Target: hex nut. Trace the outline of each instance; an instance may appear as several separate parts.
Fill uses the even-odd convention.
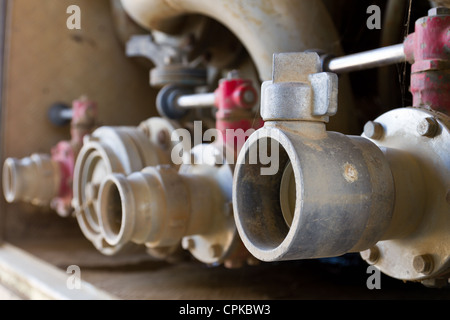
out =
[[[432,117],[428,117],[419,122],[419,123],[417,127],[417,132],[422,136],[428,137],[430,138],[435,137],[438,131],[439,125],[436,119]]]
[[[195,242],[192,238],[184,237],[182,240],[182,248],[186,250],[191,250],[195,248]]]
[[[257,97],[254,92],[253,90],[245,90],[242,97],[244,102],[248,104],[252,104],[256,102]]]
[[[158,144],[164,149],[168,149],[169,148],[171,139],[170,138],[170,134],[167,130],[163,129],[158,132],[157,137]],[[150,136],[150,133],[147,135]]]
[[[219,244],[214,244],[209,247],[209,251],[210,255],[214,258],[219,258],[222,253],[222,246]]]
[[[376,140],[380,139],[383,135],[384,133],[384,129],[382,125],[380,123],[372,121],[369,121],[365,124],[364,129],[364,133],[368,138]]]
[[[428,16],[448,15],[450,14],[450,9],[446,7],[436,7],[428,10]]]
[[[414,257],[413,262],[413,267],[416,272],[426,274],[430,274],[432,271],[434,267],[433,258],[432,256],[428,254],[423,254],[425,255],[418,255]]]
[[[448,279],[444,278],[432,278],[430,279],[425,279],[420,282],[426,287],[429,288],[443,288],[447,286],[448,286]]]
[[[378,261],[380,257],[380,251],[378,247],[376,246],[361,252],[361,256],[367,263],[372,264],[376,264]]]

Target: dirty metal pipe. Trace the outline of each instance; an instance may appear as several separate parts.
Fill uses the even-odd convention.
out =
[[[404,62],[406,61],[403,44],[397,44],[363,52],[348,55],[340,57],[333,58],[328,61],[324,61],[323,69],[328,72],[341,73],[356,71],[379,67]]]
[[[61,110],[60,115],[60,117],[64,119],[71,120],[73,117],[73,110],[71,109],[67,109],[65,110]]]
[[[176,102],[177,106],[181,108],[206,108],[214,106],[216,98],[216,97],[215,93],[198,93],[200,94],[185,95],[179,96]]]
[[[179,119],[186,116],[188,109],[194,108],[215,107],[216,128],[220,133],[221,139],[228,146],[238,151],[243,143],[240,135],[236,131],[241,130],[249,135],[252,129],[258,128],[262,126],[262,121],[255,114],[254,108],[257,104],[258,100],[258,93],[251,80],[240,78],[237,70],[229,73],[227,77],[220,80],[218,87],[213,93],[185,94],[192,91],[181,86],[173,85],[166,86],[158,93],[157,102],[157,108],[161,115],[168,118]]]
[[[323,69],[330,72],[339,73],[349,72],[384,66],[407,61],[412,64],[411,71],[411,80],[410,91],[413,97],[413,107],[426,107],[448,114],[450,102],[449,77],[450,54],[448,48],[448,44],[450,40],[450,9],[443,7],[429,9],[428,15],[417,20],[415,24],[415,32],[409,35],[402,44],[393,45],[373,50],[330,59],[325,58],[323,62]]]

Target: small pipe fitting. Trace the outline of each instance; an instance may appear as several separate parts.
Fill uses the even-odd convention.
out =
[[[178,170],[172,166],[147,167],[140,171],[129,175],[119,174],[110,174],[102,182],[99,193],[99,218],[102,237],[111,247],[126,245],[127,243],[144,244],[148,249],[160,251],[165,248],[181,247],[188,251],[198,260],[206,264],[215,265],[227,262],[236,265],[248,259],[249,255],[241,243],[236,230],[233,216],[230,212],[232,172],[228,164],[218,165],[209,162],[209,156],[216,160],[218,148],[214,145],[201,144],[191,149],[194,164],[184,164]]]
[[[59,163],[52,160],[50,156],[45,154],[34,154],[29,157],[21,159],[10,158],[6,159],[3,168],[3,190],[5,198],[9,203],[21,201],[27,202],[39,206],[48,206],[53,198],[57,197],[60,189],[61,171]]]
[[[86,137],[82,148],[76,160],[74,174],[73,193],[74,197],[72,203],[75,210],[75,214],[81,230],[87,239],[91,241],[98,250],[108,256],[121,251],[122,245],[113,246],[108,244],[103,237],[101,229],[98,208],[98,190],[104,178],[111,173],[121,173],[127,175],[140,170],[147,166],[170,163],[170,156],[166,150],[153,143],[151,139],[158,139],[154,135],[150,139],[140,128],[132,127],[100,127],[90,135]]]
[[[96,124],[97,114],[97,108],[94,102],[83,96],[83,97],[73,101],[71,110],[59,104],[54,105],[50,110],[52,115],[61,111],[70,111],[71,127],[71,139],[67,141],[61,141],[52,148],[50,155],[38,154],[33,154],[32,156],[19,160],[10,158],[5,161],[3,171],[3,178],[4,194],[7,201],[10,202],[22,201],[41,206],[49,206],[57,212],[61,217],[69,217],[73,210],[71,205],[72,197],[72,182],[75,159],[82,145],[84,136],[92,132]]]
[[[160,166],[158,167],[148,167],[127,177],[120,174],[113,174],[106,177],[101,186],[99,194],[99,202],[101,227],[105,240],[113,246],[131,241],[140,244],[144,244],[149,248],[178,246],[183,237],[195,234],[207,233],[212,221],[212,212],[216,211],[221,202],[220,190],[208,179],[197,176],[181,175],[173,168],[169,166]]]

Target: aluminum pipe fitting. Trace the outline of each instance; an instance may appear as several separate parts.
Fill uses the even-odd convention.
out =
[[[369,248],[382,238],[389,227],[392,217],[394,205],[394,183],[389,164],[381,150],[373,143],[365,138],[326,131],[325,124],[337,110],[337,77],[333,74],[321,72],[319,55],[313,53],[288,53],[274,55],[273,80],[262,85],[262,106],[261,113],[266,125],[250,136],[239,155],[235,170],[233,189],[233,200],[235,219],[239,233],[247,249],[257,258],[264,261],[303,259],[336,256],[349,252],[356,252]]]
[[[357,252],[369,248],[382,238],[391,221],[394,201],[394,185],[389,165],[380,149],[366,139],[359,137],[349,137],[335,132],[326,132],[322,124],[301,124],[285,126],[279,123],[273,127],[267,125],[249,138],[238,159],[235,175],[234,194],[234,206],[237,226],[244,243],[252,254],[257,258],[264,261],[303,259],[337,256],[349,252]],[[250,164],[251,154],[261,147],[261,143],[271,144],[273,149],[278,148],[278,171],[274,174],[262,175],[260,170],[266,167],[260,160],[255,164]]]
[[[84,144],[77,158],[74,172],[73,197],[73,205],[79,226],[86,238],[90,240],[99,251],[107,255],[115,254],[121,250],[122,246],[110,246],[103,238],[99,220],[98,205],[98,192],[102,181],[109,173],[119,173],[128,174],[139,171],[148,166],[170,163],[170,155],[165,150],[155,143],[140,129],[133,127],[101,127],[85,138]]]
[[[112,174],[105,178],[100,188],[99,197],[100,222],[105,241],[112,246],[123,245],[128,243],[145,244],[150,250],[160,250],[181,245],[198,260],[209,265],[215,265],[223,263],[228,267],[238,267],[249,258],[248,251],[243,247],[234,224],[231,205],[232,170],[228,164],[222,162],[219,149],[214,145],[200,144],[191,150],[193,163],[182,165],[179,170],[170,166],[149,167],[127,176],[123,174]]]
[[[42,154],[34,154],[29,157],[21,159],[10,158],[6,159],[3,168],[3,190],[5,198],[9,203],[21,201],[27,202],[39,206],[48,206],[55,197],[59,195],[61,176],[61,169],[59,163],[52,160],[50,155]]]
[[[124,244],[132,241],[139,244],[146,244],[149,248],[160,247],[169,247],[180,244],[183,236],[207,232],[212,222],[213,213],[222,200],[220,191],[217,186],[206,178],[192,175],[180,175],[172,166],[159,166],[157,167],[148,167],[127,177],[121,174],[112,174],[105,179],[100,189],[100,202],[101,223],[106,241],[112,245]]]

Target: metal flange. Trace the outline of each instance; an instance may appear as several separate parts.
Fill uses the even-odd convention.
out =
[[[443,114],[419,108],[401,108],[386,113],[374,120],[375,124],[383,132],[370,140],[383,150],[391,164],[397,191],[396,196],[398,204],[394,212],[392,224],[386,240],[378,242],[375,248],[371,248],[379,253],[376,261],[368,261],[389,276],[402,280],[419,281],[443,277],[448,277],[450,261],[450,143],[449,117]],[[396,165],[390,154],[391,150],[401,151],[417,161],[417,169],[413,171],[421,173],[421,182],[412,184],[411,175],[399,177],[410,163],[405,161],[400,165]],[[362,252],[362,257],[368,257],[367,252]],[[410,208],[404,206],[409,203],[414,203]],[[397,228],[403,228],[403,232],[399,233]],[[407,221],[405,231],[405,224],[400,221]],[[368,133],[362,135],[369,138]],[[405,190],[400,194],[399,189]]]

